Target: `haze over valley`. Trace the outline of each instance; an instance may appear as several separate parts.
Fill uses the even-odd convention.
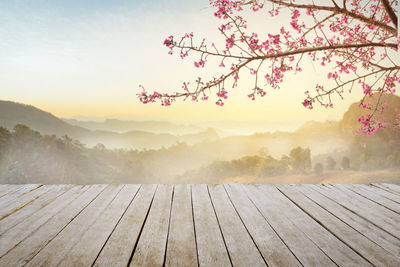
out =
[[[0,101],[0,183],[76,183],[80,184],[95,183],[226,183],[230,182],[295,183],[348,182],[358,183],[380,181],[400,182],[400,142],[398,130],[392,128],[384,129],[371,138],[356,134],[358,126],[355,118],[362,112],[356,103],[351,105],[340,121],[308,121],[293,131],[283,131],[275,130],[276,125],[268,127],[267,123],[235,121],[217,121],[209,123],[187,123],[155,120],[149,121],[108,119],[104,120],[95,120],[61,119],[47,112],[28,105],[7,101]],[[385,115],[391,117],[400,112],[400,98],[396,96],[387,96],[392,108]],[[227,134],[234,131],[238,134]]]

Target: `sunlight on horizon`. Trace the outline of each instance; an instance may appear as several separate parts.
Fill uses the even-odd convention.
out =
[[[101,1],[85,4],[75,1],[59,3],[51,3],[44,1],[31,2],[27,1],[24,6],[18,0],[0,4],[0,31],[4,39],[0,46],[0,70],[4,75],[0,82],[2,90],[2,99],[33,105],[61,117],[104,117],[134,119],[152,119],[185,121],[230,120],[259,120],[271,122],[287,122],[315,120],[340,120],[343,114],[350,104],[360,99],[361,92],[354,92],[345,96],[345,101],[335,101],[335,110],[318,107],[311,111],[305,109],[301,104],[306,90],[311,90],[319,80],[326,81],[326,73],[308,62],[306,71],[297,75],[290,76],[278,91],[268,88],[266,96],[253,102],[246,97],[252,85],[244,79],[240,80],[239,88],[231,90],[228,100],[222,108],[215,105],[215,97],[204,103],[178,102],[167,108],[162,107],[158,104],[144,105],[139,102],[135,94],[139,92],[138,84],[142,84],[149,88],[162,92],[167,88],[179,90],[183,81],[190,81],[203,74],[210,74],[221,70],[208,64],[204,70],[194,69],[192,57],[182,61],[178,55],[167,55],[168,50],[161,44],[165,37],[171,34],[179,36],[192,31],[199,37],[207,36],[208,40],[219,39],[216,29],[220,22],[214,18],[212,10],[208,6],[208,1],[192,1],[188,4],[183,1],[141,1],[129,4],[124,1],[116,1],[111,4]]]

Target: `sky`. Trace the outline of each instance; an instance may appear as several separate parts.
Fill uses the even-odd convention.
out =
[[[178,55],[168,55],[168,49],[161,44],[168,35],[181,36],[187,32],[194,32],[199,38],[206,37],[210,40],[221,38],[216,30],[220,22],[213,15],[213,10],[208,5],[208,0],[132,0],[9,0],[0,2],[0,98],[32,105],[50,112],[59,117],[103,117],[127,119],[153,119],[178,121],[259,120],[270,122],[291,123],[312,120],[339,120],[350,104],[360,99],[361,94],[356,92],[345,96],[345,101],[335,101],[335,109],[327,109],[318,107],[311,111],[304,108],[301,103],[304,99],[304,91],[311,90],[318,83],[326,82],[326,73],[319,67],[306,62],[303,73],[289,76],[279,91],[267,88],[267,96],[252,102],[247,96],[251,89],[251,83],[243,77],[238,87],[231,91],[224,107],[215,106],[215,98],[203,103],[184,102],[180,101],[166,108],[156,104],[144,105],[139,102],[136,95],[140,90],[138,85],[143,84],[147,89],[162,92],[175,91],[181,87],[183,81],[189,81],[199,76],[206,76],[222,70],[212,66],[197,70],[193,65],[194,58],[180,59]],[[274,32],[287,21],[276,21],[266,24],[261,13],[253,19],[256,26]]]

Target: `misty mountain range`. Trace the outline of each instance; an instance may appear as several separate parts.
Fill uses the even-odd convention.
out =
[[[304,124],[294,132],[284,132],[280,131],[270,132],[267,128],[261,133],[243,136],[236,135],[221,138],[213,128],[206,129],[193,125],[182,125],[164,121],[125,121],[113,119],[108,119],[102,122],[88,121],[81,121],[73,119],[61,119],[48,112],[39,109],[32,106],[8,101],[0,101],[0,125],[11,130],[17,124],[24,124],[43,134],[62,136],[66,135],[90,147],[94,146],[100,142],[108,148],[143,149],[158,149],[164,147],[169,147],[179,142],[183,142],[189,145],[195,145],[194,149],[214,151],[213,158],[224,160],[257,153],[261,150],[267,150],[270,155],[278,157],[296,146],[310,147],[314,155],[343,149],[347,146],[350,139],[364,137],[354,135],[359,125],[356,120],[364,111],[359,108],[357,103],[352,104],[344,115],[342,120],[337,122],[333,121],[320,122],[310,121]],[[390,118],[400,113],[400,97],[391,94],[387,98],[390,106],[384,115]],[[376,138],[398,139],[398,135],[388,129],[379,131]],[[177,134],[184,132],[187,134]]]
[[[163,121],[139,121],[129,120],[107,119],[103,121],[87,121],[65,118],[61,119],[71,125],[82,127],[94,131],[108,131],[112,132],[123,133],[135,131],[157,133],[159,134],[164,133],[169,133],[174,135],[191,134],[201,132],[202,128],[191,125],[176,124],[171,122]]]
[[[32,106],[8,101],[0,101],[0,125],[11,130],[16,124],[23,124],[28,126],[32,129],[40,132],[43,134],[62,136],[67,135],[73,139],[78,140],[82,143],[90,147],[100,143],[109,148],[154,149],[164,146],[170,146],[178,142],[184,142],[188,144],[192,144],[205,141],[212,141],[218,139],[217,133],[212,129],[208,129],[189,134],[175,135],[168,133],[160,133],[158,132],[178,131],[179,128],[185,131],[194,130],[193,126],[188,126],[176,125],[172,123],[151,121],[142,122],[111,120],[107,120],[103,123],[89,122],[79,122],[75,120],[63,120],[47,112]],[[116,131],[97,130],[103,128],[111,128]]]
[[[353,174],[354,181],[363,182],[364,176],[355,177],[357,171],[378,170],[385,168],[393,168],[384,176],[399,180],[400,154],[400,132],[391,128],[380,130],[376,135],[366,137],[354,134],[358,127],[357,119],[364,111],[358,107],[357,103],[351,105],[341,121],[307,122],[293,132],[279,131],[272,132],[266,129],[262,132],[249,135],[234,135],[226,137],[218,136],[215,129],[201,130],[196,133],[175,135],[170,133],[150,132],[152,128],[159,131],[173,130],[180,127],[193,130],[192,126],[161,122],[159,129],[155,120],[147,123],[128,121],[110,120],[98,123],[74,121],[70,123],[32,106],[6,101],[0,101],[0,182],[13,183],[155,183],[204,183],[241,182],[265,182],[274,175],[297,175],[297,171],[291,161],[293,151],[308,151],[309,165],[298,181],[307,182],[321,182],[322,176],[309,177],[313,171],[315,164],[325,164],[328,157],[337,163],[336,169],[329,167],[328,171],[340,171],[342,160],[347,157]],[[390,104],[384,116],[389,120],[400,112],[400,97],[389,95],[388,100]],[[118,130],[128,129],[130,124],[136,131],[116,132]],[[140,124],[148,131],[140,131]],[[125,148],[115,150],[105,148]],[[341,172],[337,172],[337,177],[341,177]],[[91,125],[90,129],[81,126]],[[100,142],[106,146],[96,145]]]

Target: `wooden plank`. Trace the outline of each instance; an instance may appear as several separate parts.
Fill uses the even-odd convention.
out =
[[[21,209],[27,205],[31,203],[37,199],[42,195],[46,193],[54,187],[53,185],[44,185],[34,190],[22,195],[18,198],[4,202],[0,207],[0,221],[15,212]]]
[[[286,210],[284,205],[279,201],[268,195],[259,186],[253,185],[243,185],[243,187],[248,196],[257,207],[269,223],[271,226],[303,265],[310,266],[337,266],[302,230],[303,225],[297,225],[293,221],[293,216]]]
[[[153,199],[157,186],[155,185],[148,184],[146,185],[142,185],[130,206],[118,224],[96,260],[93,266],[127,266],[129,262],[131,255],[145,221]]]
[[[64,208],[71,201],[80,195],[84,190],[82,192],[81,188],[75,188],[75,190],[71,190],[71,192],[60,197],[57,201],[52,203],[23,221],[1,234],[0,239],[0,257],[6,254],[9,250],[13,248],[35,231],[45,223],[58,212]]]
[[[306,207],[300,206],[287,196],[278,191],[275,186],[260,186],[261,190],[266,194],[270,196],[273,200],[281,205],[278,209],[280,210],[284,209],[291,219],[294,224],[301,226],[302,231],[332,260],[339,266],[354,265],[369,265],[367,261],[361,257],[324,227],[309,214],[305,212]],[[277,187],[282,191],[283,185]]]
[[[276,233],[250,200],[240,186],[234,185],[224,185],[230,199],[252,238],[269,266],[301,266],[301,265],[294,255]]]
[[[191,194],[191,185],[180,185],[175,185],[171,214],[170,226],[168,238],[165,266],[198,266],[196,245],[192,205]]]
[[[303,194],[295,189],[295,187],[283,186],[279,186],[285,195],[300,206],[301,206],[304,211],[321,224],[338,238],[359,254],[370,263],[376,266],[380,265],[387,266],[400,266],[400,258],[396,257],[385,250],[377,244],[373,242],[336,217],[308,198]],[[360,258],[351,261],[342,254],[343,260],[339,261],[334,260],[339,266],[358,265],[363,266],[370,265],[358,256]]]
[[[78,197],[73,196],[73,200],[67,198],[70,192],[74,194],[74,188],[59,198],[57,202],[54,202],[40,211],[44,218],[47,214],[42,212],[47,210],[51,215],[46,219],[44,225],[42,221],[33,233],[25,235],[25,239],[16,246],[5,255],[0,258],[0,266],[11,266],[15,265],[19,266],[27,263],[57,235],[61,231],[88,205],[104,190],[105,185],[95,185],[91,186],[87,186],[89,190],[79,190],[76,192]],[[36,221],[29,221],[34,227],[37,227]],[[55,207],[56,212],[52,211],[50,207]],[[25,228],[30,231],[29,223]],[[58,203],[66,198],[65,203]],[[1,244],[9,244],[10,240],[6,243],[0,243]],[[32,216],[28,219],[31,220]],[[0,246],[1,249],[4,246]]]
[[[132,201],[140,186],[130,184],[132,185],[125,185],[115,198],[104,211],[87,230],[75,246],[71,249],[58,266],[91,266],[112,232]]]
[[[123,185],[108,185],[106,189],[99,194],[88,206],[84,208],[82,212],[77,216],[53,239],[37,254],[33,258],[26,266],[38,266],[42,265],[49,266],[58,266],[62,260],[66,255],[81,239],[81,238],[95,222],[109,205],[116,197],[123,187]],[[97,233],[98,236],[101,233]]]
[[[4,193],[5,192],[10,192],[11,190],[15,190],[14,191],[22,187],[23,186],[25,185],[23,184],[1,184],[2,187],[1,188],[0,192]]]
[[[393,184],[383,183],[382,185],[399,194],[400,194],[400,186],[395,184]]]
[[[400,197],[400,193],[397,192],[393,190],[388,187],[381,184],[372,183],[371,185],[375,187],[377,187],[384,190],[389,192],[393,194],[399,195]]]
[[[374,195],[375,194],[369,194],[370,198],[365,197],[360,194],[349,189],[346,185],[342,184],[334,184],[336,185],[331,185],[331,187],[336,188],[338,188],[346,194],[351,198],[357,200],[360,205],[366,207],[373,209],[375,211],[379,212],[380,216],[385,217],[389,220],[394,222],[394,224],[399,227],[396,227],[400,234],[400,224],[399,226],[398,221],[400,218],[400,214],[388,208],[382,204],[375,201],[371,199]],[[379,199],[379,197],[375,197],[375,199]],[[384,201],[383,197],[381,201]]]
[[[173,185],[159,185],[156,192],[149,214],[140,237],[130,265],[131,266],[163,266],[164,262],[168,233],[169,224],[173,190]]]
[[[371,185],[359,185],[359,186],[364,188],[365,189],[380,195],[393,201],[399,204],[400,204],[400,195],[395,194],[390,191],[385,190],[381,188]]]
[[[223,185],[209,185],[208,187],[211,198],[225,242],[227,249],[228,249],[231,260],[233,266],[267,266],[261,254],[258,250],[247,230],[235,210],[225,190]]]
[[[10,186],[10,184],[0,184],[0,194],[4,192],[5,191],[7,191]]]
[[[12,201],[23,195],[32,191],[36,189],[41,187],[43,185],[35,184],[28,184],[18,187],[18,189],[0,198],[0,209],[1,209],[5,206],[3,205],[9,203]]]
[[[6,184],[2,184],[0,190],[0,198],[19,189],[19,188],[23,186],[24,185],[16,185]]]
[[[350,185],[342,185],[344,186],[348,189],[378,204],[399,214],[400,214],[400,204],[397,203],[389,199],[364,188],[359,185],[354,185],[348,184]]]
[[[312,185],[314,189],[318,190],[319,192],[333,200],[339,204],[372,223],[378,227],[398,238],[400,237],[400,233],[398,221],[400,219],[395,219],[385,216],[388,213],[393,213],[392,211],[385,209],[381,207],[377,204],[370,201],[366,203],[355,196],[350,196],[344,193],[344,190],[334,187],[332,187]]]
[[[71,189],[74,185],[56,185],[47,193],[42,195],[37,199],[32,202],[26,207],[15,212],[0,221],[0,236],[9,229],[25,220],[31,215],[37,212],[41,209],[49,204],[62,194]]]
[[[362,234],[366,237],[386,250],[396,256],[400,256],[400,240],[378,227],[372,224],[368,221],[361,217],[355,214],[329,198],[314,189],[314,187],[309,185],[298,185],[296,189],[318,204],[332,214],[354,229]]]
[[[320,186],[314,185],[314,189],[315,188],[321,191],[320,192],[329,197],[341,205],[345,207],[379,227],[398,238],[400,238],[400,223],[399,225],[400,218],[399,214],[389,210],[377,204],[354,193],[343,187],[335,186]]]
[[[192,185],[193,211],[196,234],[196,237],[199,266],[231,266],[229,255],[220,229],[218,223],[206,185]]]

